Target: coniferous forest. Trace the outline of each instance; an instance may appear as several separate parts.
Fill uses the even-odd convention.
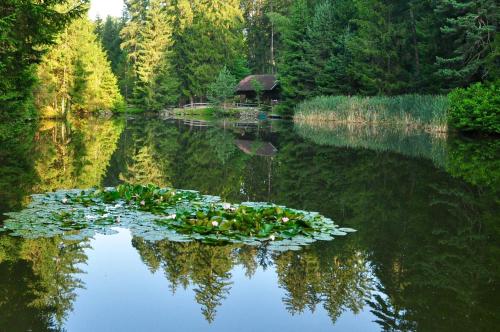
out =
[[[64,0],[46,2],[6,0],[1,6],[0,67],[2,79],[0,88],[4,117],[19,116],[13,114],[18,105],[33,96],[38,109],[50,115],[65,114],[69,110],[91,112],[97,110],[123,109],[126,103],[136,109],[150,111],[187,103],[207,101],[211,87],[221,70],[226,68],[237,81],[250,74],[276,74],[282,91],[280,112],[290,115],[297,104],[316,96],[355,95],[363,96],[415,94],[443,94],[478,83],[482,100],[466,90],[456,91],[453,106],[457,109],[459,122],[468,115],[460,101],[473,99],[477,109],[498,107],[498,82],[500,62],[499,42],[496,36],[499,12],[495,0],[467,1],[440,0],[386,1],[360,0],[242,0],[221,1],[183,0],[127,0],[121,17],[97,18],[94,22],[86,18],[87,0]],[[488,113],[489,121],[494,133],[498,128],[498,114]]]

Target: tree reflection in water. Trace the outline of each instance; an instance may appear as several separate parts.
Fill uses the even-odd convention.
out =
[[[366,300],[382,329],[400,331],[493,331],[499,324],[499,260],[498,241],[500,234],[498,223],[499,207],[500,141],[453,138],[439,144],[439,159],[393,153],[390,145],[375,150],[352,139],[348,147],[337,141],[311,142],[284,123],[272,124],[271,128],[258,128],[253,131],[215,127],[196,130],[176,122],[169,123],[155,118],[139,118],[125,125],[123,120],[84,119],[68,124],[56,123],[43,125],[34,140],[1,145],[0,154],[0,212],[21,208],[30,193],[61,188],[114,185],[123,180],[131,182],[152,182],[219,195],[230,201],[270,201],[296,208],[320,212],[342,225],[360,230],[351,237],[330,243],[318,243],[299,252],[271,253],[263,249],[236,246],[216,247],[195,243],[146,242],[136,238],[133,243],[150,269],[164,271],[173,292],[180,288],[193,287],[206,319],[211,322],[231,290],[232,270],[241,265],[249,278],[260,269],[273,268],[285,293],[283,304],[293,314],[324,307],[334,322],[344,310],[358,312]],[[1,327],[19,323],[20,329],[45,330],[58,327],[53,323],[70,309],[72,285],[64,286],[71,269],[54,266],[60,254],[59,240],[20,240],[2,236],[0,241]],[[238,140],[272,143],[278,150],[275,156],[259,156],[245,153],[234,143]]]
[[[366,255],[352,248],[341,248],[330,243],[313,245],[302,250],[279,253],[266,251],[266,247],[254,247],[234,245],[216,246],[194,242],[188,243],[178,243],[166,241],[154,242],[146,241],[140,238],[133,238],[133,244],[140,254],[142,259],[152,272],[163,270],[173,293],[180,286],[185,289],[190,286],[194,289],[196,302],[200,304],[202,313],[209,323],[214,321],[217,309],[230,293],[232,282],[232,271],[238,264],[244,268],[246,276],[251,278],[259,267],[265,269],[273,265],[278,276],[279,286],[285,290],[283,304],[291,315],[309,310],[313,313],[318,305],[322,305],[329,315],[333,322],[347,309],[357,314],[363,307],[371,292],[373,282],[370,276]]]
[[[72,310],[76,295],[76,289],[85,287],[77,275],[83,271],[77,265],[86,262],[87,258],[84,251],[88,246],[88,242],[67,241],[60,238],[29,240],[0,235],[0,330],[5,328],[9,331],[57,331],[62,330],[67,316]]]

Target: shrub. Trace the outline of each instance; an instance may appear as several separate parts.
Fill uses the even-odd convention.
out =
[[[500,133],[500,79],[493,83],[487,84],[477,83],[465,89],[461,88],[453,91],[449,94],[450,105],[449,120],[449,125],[461,131],[471,131],[489,133]]]

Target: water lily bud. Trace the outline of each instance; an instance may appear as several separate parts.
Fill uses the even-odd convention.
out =
[[[216,221],[212,221],[212,224],[211,222],[212,226],[216,227],[220,224]]]
[[[146,204],[144,200],[143,199],[140,203],[140,205],[145,206],[145,204]]]
[[[225,210],[227,210],[231,208],[231,204],[229,203],[223,203],[223,205],[222,205]]]

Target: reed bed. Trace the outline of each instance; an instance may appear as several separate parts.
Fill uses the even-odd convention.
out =
[[[414,158],[423,158],[431,160],[435,165],[442,168],[445,167],[447,158],[447,134],[425,132],[419,129],[388,126],[375,126],[360,124],[350,124],[331,122],[311,124],[309,123],[299,122],[295,124],[295,131],[303,138],[319,145],[325,145],[339,147],[359,148],[385,152],[392,152]]]
[[[294,118],[295,122],[311,123],[334,122],[348,124],[368,124],[372,125],[387,124],[403,127],[420,129],[431,132],[448,132],[447,117],[449,105],[447,96],[419,95],[414,95],[364,97],[354,96],[320,96],[301,103],[297,106]]]

